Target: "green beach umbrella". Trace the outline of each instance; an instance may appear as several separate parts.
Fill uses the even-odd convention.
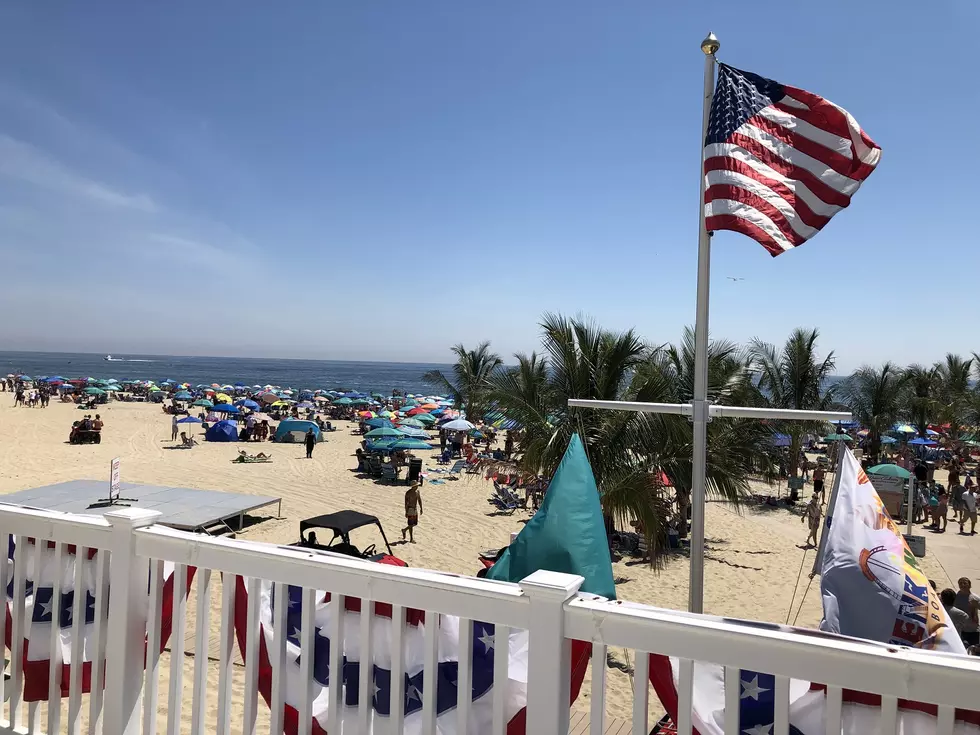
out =
[[[399,426],[408,426],[418,428],[426,428],[425,424],[420,420],[414,417],[405,419],[399,422]]]
[[[194,401],[191,405],[193,406],[197,406],[209,408],[213,407],[214,404],[210,401],[202,398],[203,399],[198,399]]]
[[[85,389],[84,393],[91,395],[105,395],[106,391],[96,387],[90,387]]]
[[[829,443],[837,441],[852,442],[853,438],[846,434],[832,434],[824,437],[823,441]]]
[[[386,427],[380,427],[372,430],[363,436],[367,438],[398,437],[404,436],[404,433],[394,428]]]
[[[906,479],[911,478],[911,473],[895,464],[880,464],[868,469],[867,473],[876,475]]]
[[[421,422],[427,426],[430,426],[436,423],[437,419],[429,414],[425,413],[426,414],[418,414],[410,419],[405,420],[409,421],[413,420]]]
[[[350,398],[344,397],[333,401],[334,405],[352,405],[353,401]]]

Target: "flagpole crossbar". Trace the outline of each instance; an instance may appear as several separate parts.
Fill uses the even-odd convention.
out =
[[[841,422],[849,422],[853,416],[848,412],[799,410],[762,407],[745,407],[708,404],[708,418],[747,418],[760,419]],[[693,416],[695,406],[691,403],[675,404],[620,401],[610,401],[583,399],[571,399],[567,402],[570,407],[630,411],[645,413],[668,414]]]

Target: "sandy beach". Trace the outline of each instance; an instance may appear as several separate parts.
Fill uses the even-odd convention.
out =
[[[518,531],[529,514],[498,515],[486,501],[493,486],[480,475],[462,475],[461,480],[422,487],[424,511],[416,532],[417,544],[402,543],[399,530],[403,524],[403,485],[386,485],[356,476],[354,452],[360,441],[346,421],[306,460],[302,445],[249,444],[249,451],[271,451],[273,463],[244,465],[231,463],[241,444],[203,444],[190,450],[175,449],[170,439],[170,419],[158,405],[114,402],[98,408],[105,422],[102,444],[74,446],[66,442],[71,422],[80,416],[74,405],[52,403],[47,409],[12,408],[13,396],[0,393],[0,494],[73,479],[108,479],[110,459],[120,457],[123,481],[282,496],[282,518],[268,518],[245,529],[243,538],[284,544],[298,540],[298,522],[305,517],[350,508],[379,516],[396,554],[411,566],[470,574],[478,570],[478,553],[507,544],[511,532]],[[815,626],[820,620],[819,579],[815,580],[797,614],[814,552],[801,549],[807,532],[798,515],[785,509],[751,505],[738,512],[729,506],[709,502],[706,517],[705,611],[710,614],[785,623],[801,567],[803,576],[790,619],[802,626]],[[618,598],[673,609],[687,608],[688,558],[678,553],[659,574],[638,560],[621,560],[614,565]],[[630,667],[622,650],[611,651],[607,679],[608,715],[628,718],[631,699]],[[934,557],[921,559],[924,572],[942,587],[951,581]],[[194,658],[186,656],[184,724],[190,716],[188,697]],[[187,651],[193,653],[193,594],[189,603]],[[219,615],[220,580],[213,580],[212,620]],[[589,708],[587,684],[574,709]],[[217,632],[212,623],[211,649],[217,651]],[[651,715],[659,714],[659,702],[652,696]],[[217,665],[210,663],[212,683],[217,682]],[[243,672],[239,667],[236,688],[241,689]],[[170,661],[165,657],[162,670],[167,676]],[[425,451],[426,466],[436,466]],[[260,717],[269,711],[260,705]]]

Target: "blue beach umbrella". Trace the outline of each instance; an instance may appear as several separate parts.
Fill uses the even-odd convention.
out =
[[[181,400],[191,400],[193,397],[189,392],[185,391],[180,391],[174,394],[174,399]]]
[[[406,426],[403,424],[399,425],[398,430],[403,434],[408,437],[424,440],[430,439],[428,433],[422,429],[411,426]]]
[[[215,412],[221,413],[236,414],[240,413],[239,408],[233,405],[227,404],[218,404],[211,409]]]
[[[373,418],[367,420],[364,422],[366,425],[376,429],[377,428],[393,428],[394,425],[391,421],[384,418]]]
[[[925,446],[936,446],[938,443],[930,439],[921,437],[917,437],[909,442],[910,445]]]
[[[236,406],[247,408],[254,411],[260,410],[260,405],[256,401],[249,399],[244,399],[236,402]]]
[[[406,435],[401,431],[392,427],[382,427],[373,429],[365,435],[366,438],[375,439],[389,437],[401,437]]]
[[[433,445],[415,438],[407,437],[397,439],[389,444],[387,448],[392,451],[399,450],[407,450],[434,449]]]
[[[177,423],[180,424],[185,424],[196,423],[198,424],[203,423],[201,419],[193,416],[188,416],[178,420]]]

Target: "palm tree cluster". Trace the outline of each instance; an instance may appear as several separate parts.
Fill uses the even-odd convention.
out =
[[[622,528],[632,522],[646,535],[653,565],[661,562],[669,522],[676,521],[683,532],[691,490],[692,424],[683,416],[569,407],[569,398],[667,403],[690,402],[694,384],[694,338],[687,329],[678,344],[655,346],[645,343],[632,329],[621,332],[605,329],[586,319],[547,313],[541,321],[541,351],[514,355],[515,364],[507,367],[486,341],[472,351],[459,344],[452,349],[457,359],[450,377],[437,370],[423,376],[428,383],[449,394],[475,423],[492,410],[519,424],[519,467],[527,475],[550,477],[556,469],[573,433],[581,435],[594,473],[607,523]],[[902,369],[888,362],[878,368],[864,367],[834,386],[835,354],[820,354],[817,329],[795,329],[781,347],[755,339],[747,347],[715,339],[708,348],[708,400],[719,404],[827,411],[846,406],[869,432],[869,450],[877,459],[883,435],[898,421],[910,421],[923,435],[929,423],[948,423],[956,429],[980,421],[980,393],[969,378],[972,366],[980,370],[980,356],[965,360],[954,355],[930,368],[915,365]],[[781,455],[772,441],[777,432],[791,437],[786,472],[796,477],[802,442],[807,433],[823,434],[827,427],[821,423],[715,418],[708,424],[707,496],[737,505],[748,495],[752,478],[772,481]]]

